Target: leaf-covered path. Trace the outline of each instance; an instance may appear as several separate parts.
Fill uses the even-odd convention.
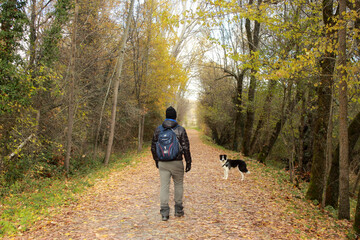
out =
[[[316,207],[296,197],[291,192],[291,188],[282,186],[279,181],[266,174],[266,168],[253,161],[248,161],[248,167],[252,174],[245,175],[245,180],[240,182],[240,174],[236,171],[230,171],[228,180],[222,180],[223,172],[217,156],[225,152],[204,144],[200,141],[198,132],[194,130],[187,130],[190,139],[193,162],[191,171],[185,174],[184,203],[185,216],[181,218],[174,218],[172,206],[170,219],[166,222],[161,221],[159,210],[159,175],[150,153],[142,156],[137,163],[129,166],[119,172],[110,174],[107,178],[100,180],[84,194],[77,203],[62,210],[62,213],[51,219],[41,221],[34,229],[15,239],[170,239],[308,239],[344,239],[350,223],[337,221],[320,213]],[[171,196],[171,205],[174,205]]]

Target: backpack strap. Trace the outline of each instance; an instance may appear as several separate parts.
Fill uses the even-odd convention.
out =
[[[160,125],[159,126],[160,130],[171,129],[172,130],[176,129],[179,125],[174,126],[176,127],[165,128],[162,124]]]
[[[177,125],[173,128],[169,128],[175,133],[177,140],[178,138],[178,142],[179,140],[179,138],[175,131],[174,130],[180,125]],[[180,142],[179,143],[179,145],[181,145]]]
[[[176,125],[174,128],[170,128],[175,134],[175,131],[174,130],[180,125]]]

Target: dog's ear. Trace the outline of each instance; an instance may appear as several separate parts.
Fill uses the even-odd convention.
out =
[[[224,160],[228,159],[227,158],[227,155],[222,155],[224,156]]]

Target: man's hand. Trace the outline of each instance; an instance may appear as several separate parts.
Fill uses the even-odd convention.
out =
[[[185,172],[189,172],[191,169],[191,163],[186,163],[186,165]]]
[[[155,160],[156,166],[158,168],[159,168],[158,163],[159,162]]]

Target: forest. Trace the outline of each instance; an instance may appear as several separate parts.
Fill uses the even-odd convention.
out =
[[[217,144],[264,164],[277,165],[288,170],[290,180],[295,186],[300,182],[309,182],[305,197],[323,208],[331,208],[337,210],[337,218],[350,220],[350,214],[354,215],[354,230],[360,234],[360,205],[351,213],[350,202],[360,202],[359,182],[360,178],[360,70],[359,58],[360,54],[360,0],[114,0],[0,0],[0,195],[4,196],[25,190],[31,179],[49,179],[70,177],[86,167],[107,166],[118,154],[133,150],[140,152],[149,145],[154,130],[164,118],[165,108],[173,105],[178,113],[178,121],[186,127],[193,124],[188,114],[192,106],[189,89],[196,89],[196,125]]]

